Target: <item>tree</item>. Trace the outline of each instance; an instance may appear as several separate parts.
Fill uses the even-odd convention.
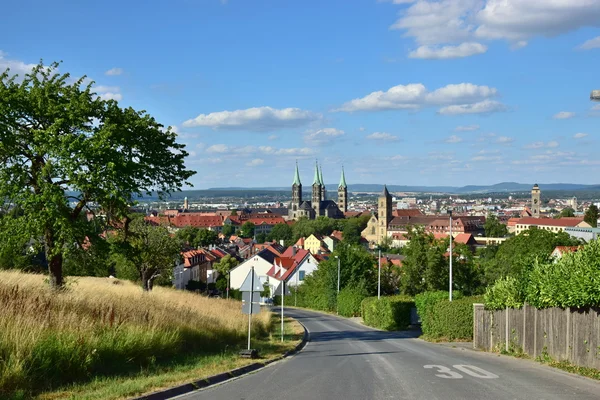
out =
[[[585,214],[584,219],[584,221],[591,225],[593,227],[597,227],[598,215],[598,207],[593,204],[589,206],[589,207]]]
[[[230,214],[230,216],[237,216],[238,214],[236,209],[233,209]]]
[[[214,264],[213,268],[219,273],[219,276],[224,276],[228,274],[230,270],[234,268],[239,265],[239,261],[234,257],[228,254],[227,254],[218,262]]]
[[[501,223],[495,215],[491,215],[486,218],[486,220],[484,227],[486,237],[500,238],[508,235],[507,225]]]
[[[566,207],[561,211],[559,215],[561,218],[564,217],[573,217],[575,216],[575,212],[573,208],[569,207]]]
[[[251,238],[254,236],[255,230],[255,226],[253,222],[247,221],[241,227],[240,236],[244,238]]]
[[[309,236],[314,233],[314,227],[311,220],[307,219],[306,217],[302,217],[295,221],[292,226],[293,236],[293,241],[297,241],[299,238],[303,237],[305,238]]]
[[[126,232],[129,224],[126,214],[136,196],[146,193],[156,192],[160,197],[178,190],[195,173],[186,169],[184,160],[188,153],[184,150],[185,146],[176,142],[176,135],[170,128],[166,129],[143,111],[120,107],[115,100],[103,100],[92,90],[92,82],[84,86],[85,76],[70,84],[70,74],[58,74],[58,62],[45,67],[41,62],[19,81],[6,70],[0,77],[0,199],[8,199],[23,210],[23,216],[10,222],[11,227],[18,225],[23,237],[42,241],[48,265],[50,286],[59,289],[63,284],[63,262],[66,250],[72,243],[83,243],[85,233],[81,228],[80,217],[92,202],[97,204],[111,221],[120,221]]]
[[[175,262],[179,256],[181,248],[181,243],[177,238],[173,238],[165,227],[154,226],[141,219],[136,219],[132,222],[128,233],[121,232],[117,239],[113,248],[113,256],[121,266],[117,266],[117,274],[120,269],[125,272],[125,278],[131,278],[131,268],[134,268],[144,290],[148,291],[152,289],[155,279],[162,277],[166,279],[170,279]]]
[[[192,247],[197,247],[197,242],[196,244],[199,229],[195,227],[191,226],[186,226],[181,228],[176,231],[175,236],[184,243]]]
[[[287,224],[281,223],[283,224],[276,224],[272,229],[268,237],[269,240],[278,242],[281,240],[287,242],[291,241],[293,236],[292,227]]]
[[[256,235],[256,239],[257,243],[265,243],[267,240],[267,235],[264,233],[260,233]]]
[[[358,218],[347,219],[345,226],[343,230],[343,242],[347,244],[354,245],[359,245],[360,243],[362,230],[361,229],[360,222]]]
[[[235,229],[233,225],[225,224],[222,229],[222,233],[226,239],[227,239],[234,234],[235,230]]]
[[[195,247],[205,247],[216,244],[218,240],[218,233],[214,231],[207,229],[200,229],[197,234]]]

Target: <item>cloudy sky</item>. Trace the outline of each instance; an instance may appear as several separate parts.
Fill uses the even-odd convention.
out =
[[[590,90],[600,88],[600,0],[180,0],[136,2],[105,0],[100,2],[20,0],[3,5],[0,28],[0,68],[22,73],[38,61],[64,61],[60,68],[77,76],[85,74],[95,80],[97,93],[127,106],[146,110],[164,124],[173,126],[190,153],[187,166],[199,172],[191,179],[196,188],[235,186],[280,186],[292,183],[294,163],[298,159],[304,184],[311,184],[315,159],[322,163],[326,183],[338,183],[342,163],[349,183],[373,183],[435,185],[494,184],[502,181],[600,183],[600,103],[589,102]]]

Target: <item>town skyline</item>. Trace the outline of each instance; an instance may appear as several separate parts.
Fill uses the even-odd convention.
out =
[[[592,149],[597,148],[600,104],[589,102],[589,91],[598,88],[597,60],[600,53],[600,0],[591,0],[582,5],[566,0],[543,6],[532,2],[485,0],[356,1],[351,8],[340,2],[252,2],[208,0],[198,2],[181,0],[165,5],[151,3],[145,8],[109,1],[98,4],[48,4],[34,0],[29,8],[16,3],[7,4],[0,35],[8,39],[18,32],[19,40],[7,40],[0,44],[0,68],[22,75],[38,62],[64,61],[58,69],[95,80],[94,90],[104,99],[114,99],[122,106],[146,110],[165,126],[172,126],[190,154],[185,166],[200,172],[190,179],[196,189],[230,186],[258,186],[248,183],[269,177],[269,186],[287,187],[297,159],[302,177],[309,179],[315,157],[323,166],[325,182],[337,182],[343,163],[348,181],[430,186],[532,181],[586,183],[600,172],[600,163]],[[47,33],[42,37],[20,25],[25,18]],[[104,24],[106,29],[90,30],[88,16]],[[131,20],[145,21],[132,26]]]

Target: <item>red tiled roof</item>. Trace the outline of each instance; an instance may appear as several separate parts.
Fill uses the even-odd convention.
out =
[[[221,216],[217,216],[189,214],[180,214],[172,218],[170,218],[170,222],[173,226],[178,227],[183,227],[190,226],[204,228],[215,227],[219,227],[223,225],[223,219]]]
[[[460,233],[456,237],[455,236],[453,241],[456,243],[469,244],[474,244],[476,243],[474,238],[472,234],[466,233]]]
[[[392,215],[396,217],[407,217],[405,216],[412,217],[417,216],[421,216],[424,214],[418,209],[397,209],[392,211]]]
[[[539,218],[528,217],[524,218],[520,218],[516,223],[518,224],[538,226],[542,225],[543,226],[568,227],[574,227],[581,223],[585,219],[576,217],[562,218],[557,219],[549,218]]]
[[[582,246],[556,246],[556,247],[553,252],[557,251],[562,254],[566,253],[575,252],[579,250]]]

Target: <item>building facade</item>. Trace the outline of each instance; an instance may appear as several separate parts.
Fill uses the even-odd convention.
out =
[[[288,216],[288,220],[296,220],[304,217],[310,219],[314,219],[320,216],[325,216],[331,218],[344,218],[344,213],[335,202],[326,198],[326,190],[322,175],[322,171],[317,164],[315,167],[315,173],[312,186],[311,201],[303,200],[302,186],[297,163],[292,188],[292,200],[289,207]],[[338,189],[338,195],[343,192],[343,207],[347,207],[347,190],[344,177],[342,172],[342,180]]]
[[[541,191],[538,185],[534,183],[531,193],[532,198],[531,203],[531,207],[532,217],[535,218],[539,218],[540,216]]]

